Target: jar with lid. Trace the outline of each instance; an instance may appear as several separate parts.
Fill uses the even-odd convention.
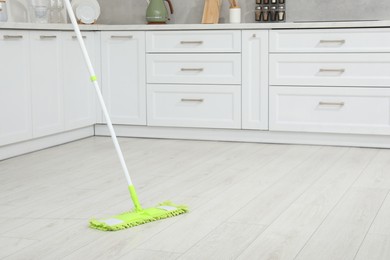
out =
[[[283,5],[279,5],[277,15],[277,20],[280,21],[284,21],[286,20],[286,16],[285,7]]]
[[[265,21],[266,22],[270,21],[270,17],[269,8],[268,6],[263,6],[263,9],[261,13],[261,21]]]
[[[277,6],[271,6],[269,14],[270,17],[269,18],[270,21],[277,21]]]
[[[7,9],[6,0],[0,0],[0,22],[6,22],[8,19],[7,13]]]
[[[261,21],[262,19],[261,20],[262,16],[262,7],[260,6],[256,6],[255,11],[255,20],[257,21]]]

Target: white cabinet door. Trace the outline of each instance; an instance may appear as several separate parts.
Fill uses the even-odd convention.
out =
[[[242,129],[253,129],[268,130],[268,31],[254,30],[256,31],[243,31],[242,36],[242,118]]]
[[[145,32],[130,32],[101,32],[101,39],[102,67],[102,87],[103,95],[107,105],[109,113],[114,124],[146,125],[146,94],[145,71]]]
[[[53,134],[64,130],[63,89],[61,42],[61,33],[56,31],[35,31],[30,33],[31,57],[31,73],[32,95],[33,127],[33,137],[38,137]]]
[[[87,126],[92,125],[96,122],[96,112],[94,87],[90,80],[90,76],[84,60],[82,52],[74,32],[63,32],[63,47],[62,51],[63,59],[64,99],[65,130],[70,130]],[[83,38],[88,52],[94,66],[96,67],[96,56],[95,32],[82,32]]]
[[[32,137],[31,106],[31,91],[29,81],[29,73],[28,69],[29,63],[29,32],[21,31],[0,31],[0,70],[1,74],[0,85],[0,146],[28,139]]]

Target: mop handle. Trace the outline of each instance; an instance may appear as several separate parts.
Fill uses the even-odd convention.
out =
[[[86,49],[85,44],[83,39],[75,16],[71,5],[69,0],[65,0],[65,3],[67,11],[75,32],[83,54],[86,63],[89,71],[91,81],[92,81],[96,91],[103,113],[105,117],[108,128],[114,145],[122,167],[124,173],[129,187],[130,194],[136,209],[141,209],[141,207],[133,185],[119,144],[116,135],[108,112],[104,101],[100,89],[90,58]]]

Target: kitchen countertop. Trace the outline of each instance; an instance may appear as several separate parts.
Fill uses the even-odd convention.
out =
[[[80,25],[80,30],[93,31],[112,31],[121,30],[125,31],[134,30],[211,30],[244,29],[298,29],[321,28],[356,28],[379,27],[390,27],[390,20],[384,21],[363,21],[317,22],[297,22],[275,23],[252,23],[230,24],[176,24],[154,25],[139,24],[123,25],[105,25],[101,24],[87,25]],[[19,29],[42,30],[71,30],[73,29],[71,24],[47,24],[25,23],[5,22],[7,23],[0,23],[0,29]]]

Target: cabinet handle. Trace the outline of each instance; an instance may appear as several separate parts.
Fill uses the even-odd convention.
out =
[[[345,103],[343,102],[326,102],[320,101],[318,105],[321,106],[339,106],[341,107],[345,105]]]
[[[182,98],[181,101],[184,102],[204,102],[204,99],[196,99]]]
[[[3,39],[7,40],[5,39],[21,39],[24,37],[21,35],[4,35],[3,38]]]
[[[111,38],[114,39],[131,39],[134,37],[131,35],[112,35]]]
[[[321,68],[320,70],[319,68],[319,73],[324,73],[328,72],[335,73],[343,74],[345,71],[345,69],[325,69]]]
[[[55,35],[42,35],[41,34],[40,39],[54,39],[58,37]]]
[[[323,44],[335,44],[344,45],[346,41],[347,40],[320,40],[320,42],[318,43]]]
[[[194,71],[201,72],[205,70],[202,68],[181,68],[181,71]]]
[[[203,41],[180,41],[180,44],[203,44]]]
[[[77,36],[72,36],[72,39],[77,39]],[[82,36],[83,40],[84,39],[88,38],[86,36]]]

